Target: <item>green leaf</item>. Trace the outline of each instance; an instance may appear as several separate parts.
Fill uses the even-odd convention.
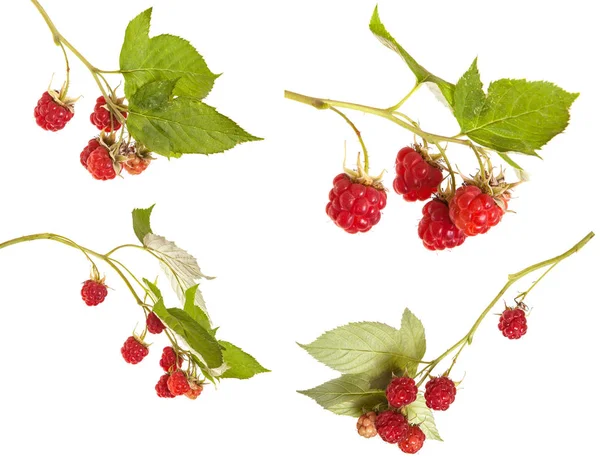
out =
[[[403,355],[410,358],[405,363],[407,373],[413,378],[416,373],[419,361],[422,360],[426,350],[426,344],[424,327],[421,322],[409,309],[405,309],[403,314],[401,327],[399,333],[399,347],[402,351]]]
[[[343,373],[355,374],[364,373],[377,374],[388,368],[405,368],[407,364],[407,358],[401,346],[399,331],[385,324],[374,322],[361,322],[348,324],[329,331],[317,338],[313,343],[306,345],[298,344],[304,349],[315,359],[328,366]]]
[[[336,414],[357,417],[361,415],[366,411],[370,411],[379,406],[387,403],[384,390],[378,389],[371,389],[369,379],[362,375],[343,375],[341,377],[331,380],[311,389],[299,391],[298,392],[313,399],[324,408]]]
[[[141,111],[151,112],[154,110],[160,109],[165,106],[173,97],[173,90],[178,80],[169,80],[167,81],[155,81],[145,84],[139,88],[132,98],[132,102],[135,108],[139,109]]]
[[[150,290],[154,296],[157,300],[162,299],[162,294],[158,287],[156,285],[145,278],[143,278],[143,281]]]
[[[128,130],[135,140],[142,143],[158,154],[169,157],[179,157],[185,153],[211,154],[222,152],[244,142],[260,140],[245,131],[229,118],[220,114],[214,108],[196,100],[184,97],[179,97],[169,100],[156,109],[147,110],[137,105],[138,99],[143,103],[147,103],[145,87],[155,90],[163,87],[162,83],[158,85],[148,85],[141,89],[131,98],[127,123]]]
[[[537,155],[536,151],[565,129],[569,121],[569,109],[574,100],[578,97],[578,93],[569,93],[554,84],[543,81],[529,81],[522,79],[501,79],[491,83],[486,97],[484,92],[475,60],[469,69],[461,78],[456,85],[454,114],[461,127],[461,133],[482,145],[500,152],[518,152],[530,155]]]
[[[392,37],[383,24],[380,19],[377,6],[376,5],[369,26],[371,31],[380,41],[384,45],[401,56],[416,77],[418,83],[424,83],[428,82],[436,85],[450,106],[453,106],[454,94],[454,85],[432,74],[422,66]]]
[[[255,358],[238,347],[226,341],[218,341],[224,348],[223,354],[225,363],[229,365],[229,369],[224,372],[221,377],[225,378],[246,379],[250,378],[259,373],[270,372],[270,371],[259,364]]]
[[[498,152],[498,155],[506,162],[511,166],[516,169],[520,171],[524,171],[524,169],[505,153],[501,152]]]
[[[146,209],[135,209],[132,211],[133,225],[134,231],[139,240],[143,245],[143,240],[146,235],[152,232],[150,225],[150,217],[153,209],[155,205],[153,205]]]
[[[218,76],[211,72],[202,57],[188,41],[178,37],[165,34],[150,38],[149,33],[152,10],[151,8],[140,14],[131,21],[127,27],[120,57],[120,69],[125,79],[125,94],[128,99],[143,85],[149,82],[159,80],[172,80],[179,79],[174,90],[174,95],[202,99],[211,91],[215,80]]]
[[[196,284],[188,289],[185,293],[184,311],[210,333],[214,336],[214,332],[212,332],[210,319],[205,311],[195,304],[195,301],[198,290],[199,284]]]
[[[184,311],[180,309],[174,308],[166,309],[162,299],[158,299],[160,300],[154,305],[153,310],[169,328],[180,336],[190,347],[193,350],[202,357],[208,367],[213,368],[219,367],[223,362],[223,356],[221,347],[214,337]]]
[[[413,425],[419,425],[428,440],[434,440],[443,441],[438,432],[432,412],[426,405],[424,397],[420,394],[417,397],[416,401],[410,404],[404,408],[409,423]]]

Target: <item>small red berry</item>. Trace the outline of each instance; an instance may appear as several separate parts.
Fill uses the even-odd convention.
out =
[[[409,426],[407,419],[401,414],[390,410],[377,414],[375,425],[377,432],[384,441],[390,443],[394,444],[405,438],[408,432]]]
[[[94,125],[99,129],[107,132],[119,130],[122,125],[114,114],[109,111],[106,105],[106,99],[101,95],[96,101],[93,113],[90,115],[90,119],[93,125]],[[121,110],[123,117],[127,118],[127,112]]]
[[[408,431],[407,436],[398,443],[398,445],[403,452],[410,454],[414,454],[419,451],[422,447],[426,438],[425,435],[418,425],[411,425]]]
[[[390,405],[399,408],[408,405],[416,400],[418,389],[413,379],[408,377],[399,377],[393,379],[388,385],[386,389],[386,396]]]
[[[387,198],[386,191],[373,185],[366,185],[356,182],[348,175],[344,173],[334,177],[333,186],[329,194],[329,201],[326,207],[326,213],[340,228],[349,233],[366,232],[379,222],[381,215],[381,210],[386,206]]]
[[[91,279],[84,282],[81,291],[81,295],[85,303],[89,306],[95,306],[102,303],[107,295],[107,286],[101,281]]]
[[[183,371],[179,370],[172,373],[169,377],[167,381],[167,385],[170,392],[175,396],[183,395],[187,393],[191,388],[186,375]]]
[[[436,191],[443,178],[442,171],[425,160],[422,155],[418,151],[411,147],[404,147],[398,153],[396,159],[396,177],[393,183],[394,190],[403,197],[406,201],[413,202],[419,200],[426,200],[432,196]]]
[[[146,345],[138,340],[135,336],[129,336],[121,349],[121,353],[124,359],[128,363],[133,364],[137,364],[140,362],[148,355],[149,351]]]
[[[175,370],[181,366],[183,362],[182,357],[177,355],[173,347],[165,347],[164,349],[159,363],[165,372],[170,372]]]
[[[165,374],[160,377],[158,382],[155,387],[156,392],[159,397],[164,398],[174,398],[174,395],[170,391],[168,387],[167,382],[169,378],[169,374]]]
[[[90,154],[101,145],[97,138],[94,138],[90,140],[86,146],[82,151],[80,155],[80,161],[83,166],[87,169],[87,161]]]
[[[493,197],[483,192],[477,186],[471,185],[466,185],[457,189],[455,194],[450,202],[449,207],[450,218],[455,225],[468,236],[472,236],[485,233],[492,227],[499,223],[505,211],[495,201]]]
[[[435,377],[427,382],[424,396],[428,407],[434,410],[439,410],[444,411],[448,409],[450,405],[454,402],[456,394],[456,385],[450,378],[443,376],[441,377]]]
[[[148,331],[153,334],[159,334],[165,329],[165,325],[163,323],[154,312],[150,312],[147,317],[146,323]]]
[[[34,110],[34,116],[37,124],[42,128],[49,131],[57,131],[63,129],[67,123],[71,120],[74,115],[72,108],[73,107],[60,104],[46,91],[39,100]]]
[[[504,336],[510,339],[520,339],[527,331],[527,322],[524,310],[519,308],[506,308],[500,316],[500,321],[498,326]]]
[[[98,180],[110,180],[115,178],[117,174],[113,161],[107,148],[102,146],[92,150],[87,159],[87,168],[94,178]]]
[[[150,164],[151,160],[142,158],[134,154],[132,154],[129,158],[121,163],[123,167],[129,174],[134,175],[138,175],[145,171]]]
[[[196,400],[203,390],[203,386],[194,382],[190,382],[190,388],[184,395],[190,399],[192,400]]]
[[[444,202],[437,199],[433,199],[425,204],[422,210],[423,216],[418,225],[418,235],[421,239],[425,247],[430,250],[442,250],[459,246],[465,242],[466,235],[453,224],[450,218],[448,205]]]

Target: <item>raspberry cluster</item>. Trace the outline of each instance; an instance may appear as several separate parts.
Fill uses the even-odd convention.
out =
[[[381,213],[387,202],[387,195],[384,189],[377,183],[370,184],[362,183],[345,173],[336,176],[333,181],[333,187],[329,194],[329,201],[326,207],[326,214],[343,230],[351,234],[368,231],[381,220]]]

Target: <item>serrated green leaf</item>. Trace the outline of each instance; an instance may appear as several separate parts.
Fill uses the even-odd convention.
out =
[[[387,30],[380,19],[377,6],[376,6],[370,21],[369,27],[371,31],[379,40],[383,44],[390,49],[398,54],[404,60],[415,76],[418,83],[431,83],[436,85],[449,105],[452,106],[454,98],[454,85],[432,74],[417,62],[392,36]]]
[[[153,209],[155,205],[153,205],[146,209],[134,209],[132,212],[133,226],[134,232],[143,245],[143,240],[146,235],[152,232],[150,225],[150,217]]]
[[[211,327],[211,323],[209,317],[205,311],[195,304],[195,300],[198,292],[199,284],[196,284],[188,289],[185,293],[184,311],[210,333],[214,336],[215,334]]]
[[[173,90],[178,80],[169,80],[167,81],[155,81],[142,85],[131,98],[132,106],[142,111],[148,111],[159,110],[166,105],[173,97]]]
[[[142,279],[145,284],[150,290],[156,299],[157,300],[162,299],[162,294],[160,290],[156,285],[145,278]]]
[[[410,404],[404,408],[409,423],[413,425],[419,425],[428,440],[432,440],[443,441],[437,429],[432,411],[427,406],[424,398],[420,393],[417,397],[416,401]]]
[[[418,363],[423,357],[426,351],[426,343],[424,327],[419,319],[407,308],[404,310],[401,327],[399,333],[399,347],[404,355],[409,358],[406,362],[406,371],[411,378],[416,374]]]
[[[498,152],[498,155],[506,162],[515,169],[519,171],[524,172],[524,169],[505,153],[501,152]]]
[[[169,157],[179,157],[185,153],[210,154],[222,152],[232,148],[236,145],[245,142],[261,140],[245,131],[230,119],[217,112],[216,109],[199,101],[184,97],[178,97],[168,101],[157,109],[147,110],[137,107],[137,93],[131,99],[127,121],[127,126],[130,133],[135,140],[144,144],[151,150],[161,155]]]
[[[343,373],[356,374],[363,373],[378,374],[387,368],[392,369],[396,368],[401,369],[407,367],[410,356],[404,354],[401,344],[399,331],[385,324],[374,322],[362,322],[348,324],[326,332],[309,345],[298,344],[304,349],[315,359],[328,366]]]
[[[341,377],[331,380],[311,389],[299,391],[298,392],[313,399],[324,408],[336,414],[357,417],[361,415],[365,411],[369,411],[380,405],[386,404],[385,391],[380,389],[371,389],[368,377],[361,375],[343,375]]]
[[[161,299],[154,305],[153,310],[170,329],[181,337],[189,346],[193,350],[202,357],[208,367],[212,368],[216,368],[222,365],[223,361],[222,349],[217,340],[183,310],[175,308],[165,308],[163,301],[164,300]]]
[[[271,372],[259,364],[255,358],[238,347],[226,341],[218,341],[224,348],[223,354],[225,363],[230,367],[220,376],[223,378],[248,379],[259,373]]]
[[[174,95],[202,99],[211,91],[215,80],[218,76],[210,71],[201,55],[197,51],[187,40],[171,35],[165,34],[150,38],[149,33],[152,10],[151,8],[136,16],[128,25],[120,55],[120,69],[125,79],[125,94],[128,99],[143,85],[151,81],[179,79],[174,90]]]
[[[565,129],[569,121],[569,108],[579,94],[569,93],[550,82],[507,79],[501,79],[490,84],[487,97],[483,91],[475,60],[469,69],[458,82],[455,92],[455,103],[454,114],[461,127],[461,132],[476,142],[499,152],[518,152],[530,155],[537,155],[536,151]]]

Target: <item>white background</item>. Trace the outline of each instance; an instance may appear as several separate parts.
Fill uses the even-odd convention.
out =
[[[428,474],[541,474],[549,471],[590,474],[596,459],[599,417],[596,391],[600,238],[555,269],[530,296],[529,333],[520,341],[506,341],[497,330],[497,316],[489,315],[452,375],[464,379],[453,407],[436,418],[444,443],[428,442],[417,456],[409,456],[377,439],[365,440],[356,435],[353,419],[332,415],[294,390],[312,387],[338,375],[310,358],[295,342],[308,343],[326,330],[351,321],[376,320],[396,326],[406,305],[422,319],[427,331],[428,357],[433,358],[461,337],[504,283],[507,274],[568,249],[590,230],[600,231],[597,198],[598,131],[597,52],[592,46],[598,38],[593,2],[502,2],[501,6],[478,2],[379,2],[382,21],[403,46],[431,71],[455,83],[477,54],[484,83],[502,77],[550,80],[581,95],[573,105],[571,126],[542,150],[543,159],[520,157],[533,179],[517,190],[512,213],[487,235],[471,239],[453,252],[433,253],[425,250],[415,234],[421,207],[391,195],[381,223],[366,235],[348,236],[330,222],[324,210],[332,178],[340,172],[345,139],[352,158],[359,149],[349,128],[334,114],[283,100],[283,89],[386,107],[396,102],[412,86],[413,76],[397,56],[379,44],[367,28],[375,1],[154,1],[152,34],[175,33],[193,42],[214,72],[224,72],[207,101],[266,141],[243,145],[222,155],[155,161],[144,175],[105,183],[94,181],[79,163],[79,152],[96,131],[87,119],[98,94],[89,73],[73,59],[71,95],[82,95],[73,121],[60,133],[48,133],[35,126],[31,111],[55,72],[54,86],[63,80],[62,58],[40,16],[29,2],[12,2],[1,11],[0,39],[3,45],[0,242],[23,234],[53,231],[101,252],[118,244],[136,241],[130,226],[130,209],[156,203],[152,228],[196,255],[205,273],[219,277],[202,285],[211,315],[221,328],[220,336],[241,346],[274,372],[246,381],[224,381],[217,391],[209,387],[197,401],[157,399],[154,390],[163,340],[157,338],[146,361],[136,367],[123,363],[119,349],[142,315],[119,279],[106,269],[110,293],[103,305],[88,309],[79,296],[81,282],[88,278],[88,265],[78,252],[53,242],[26,243],[0,251],[1,330],[0,335],[0,473],[8,475],[185,474],[404,474],[426,467]],[[152,4],[147,1],[106,2],[43,2],[61,32],[95,64],[106,69],[116,68],[126,22]],[[392,168],[397,150],[413,141],[411,135],[377,118],[353,115],[369,146],[374,172]],[[428,130],[453,135],[458,129],[450,114],[423,88],[404,109]],[[159,274],[157,266],[134,252],[124,252],[121,258],[149,279]],[[473,171],[474,161],[460,146],[449,150],[464,172]],[[527,279],[506,296],[508,300],[532,281]]]

